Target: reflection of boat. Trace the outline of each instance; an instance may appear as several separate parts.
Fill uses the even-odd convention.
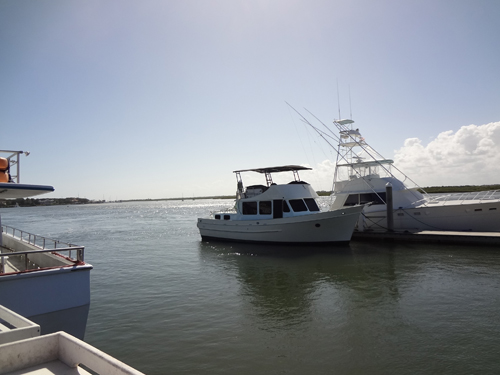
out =
[[[408,230],[489,231],[500,231],[500,192],[496,191],[440,196],[431,196],[420,192],[418,187],[410,188],[392,173],[393,169],[397,170],[392,161],[384,158],[368,145],[358,130],[352,127],[353,120],[339,120],[334,122],[340,132],[340,135],[333,193],[335,199],[332,205],[332,209],[338,209],[368,202],[372,202],[371,206],[366,206],[360,221],[359,229],[382,229],[388,226],[387,222],[386,189],[387,185],[392,186],[393,212],[393,229]],[[404,181],[413,182],[405,175]]]
[[[0,240],[0,304],[33,321],[41,326],[42,334],[63,330],[80,338],[84,337],[90,302],[90,272],[92,266],[84,262],[84,247],[64,243],[3,225]],[[0,198],[24,198],[54,191],[53,186],[23,184],[19,184],[19,157],[23,151],[0,151],[8,156],[0,159]],[[13,171],[13,166],[17,166],[17,171]]]
[[[383,246],[366,242],[353,242],[345,246],[337,246],[335,253],[324,247],[312,247],[308,245],[300,245],[294,246],[265,244],[257,246],[249,243],[210,243],[200,242],[200,251],[204,264],[210,264],[220,269],[231,281],[231,285],[237,285],[241,292],[237,294],[242,298],[243,309],[245,314],[257,313],[261,319],[252,322],[265,330],[294,326],[303,323],[309,324],[314,320],[318,310],[328,305],[328,313],[320,315],[329,319],[348,305],[374,300],[379,304],[382,299],[387,303],[399,301],[399,289],[395,271],[395,252],[386,250],[393,244]],[[405,273],[400,273],[401,278],[412,277]]]
[[[198,227],[203,240],[213,239],[248,242],[289,243],[322,243],[349,242],[355,225],[363,206],[346,207],[336,211],[321,212],[316,201],[317,195],[309,184],[300,180],[298,171],[311,169],[301,166],[290,165],[286,166],[235,171],[237,180],[237,188],[235,210],[231,212],[219,212],[214,214],[212,218],[204,219],[198,219]],[[245,190],[240,173],[248,171],[256,172],[265,174],[267,186],[261,185],[247,186]],[[294,180],[287,184],[274,184],[271,174],[278,172],[293,172]]]

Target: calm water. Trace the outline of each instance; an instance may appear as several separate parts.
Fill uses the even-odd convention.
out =
[[[148,374],[500,374],[500,253],[497,249],[434,245],[352,243],[345,247],[317,248],[297,248],[201,243],[195,219],[223,206],[230,206],[232,201],[202,200],[2,209],[2,223],[35,233],[86,246],[86,261],[94,265],[91,278],[92,300],[85,341]]]

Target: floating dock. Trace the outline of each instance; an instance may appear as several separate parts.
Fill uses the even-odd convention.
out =
[[[500,245],[500,232],[465,232],[443,231],[362,231],[355,231],[352,237],[352,241],[374,241],[397,242],[408,242],[433,243],[467,245],[496,246]]]

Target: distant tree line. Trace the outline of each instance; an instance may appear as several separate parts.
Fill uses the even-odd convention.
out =
[[[28,198],[4,199],[0,200],[0,207],[17,207],[15,206],[24,207],[41,206],[64,205],[84,204],[93,203],[99,203],[101,202],[91,201],[86,198],[75,198],[72,197],[68,198],[49,198],[42,199]]]

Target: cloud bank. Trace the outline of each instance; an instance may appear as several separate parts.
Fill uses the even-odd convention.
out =
[[[417,138],[410,138],[406,140],[403,147],[395,151],[394,161],[396,166],[420,186],[472,185],[500,184],[500,121],[479,126],[473,125],[463,126],[455,133],[451,130],[440,133],[437,137],[426,145],[423,145],[421,140]]]

